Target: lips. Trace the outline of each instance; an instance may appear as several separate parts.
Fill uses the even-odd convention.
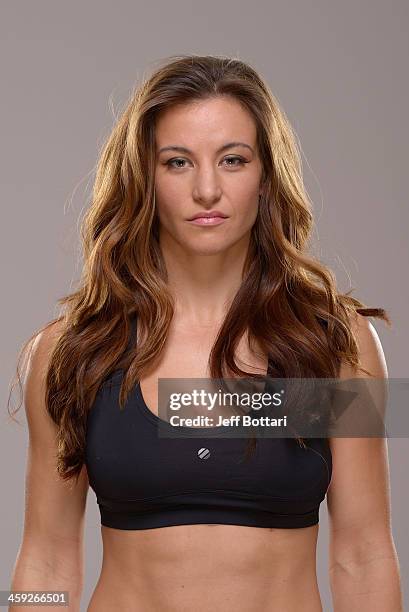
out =
[[[227,215],[226,215],[219,211],[215,210],[216,211],[201,212],[197,213],[187,220],[190,221],[200,218],[227,218]]]
[[[198,217],[187,222],[193,225],[195,225],[203,227],[210,227],[217,226],[226,222],[227,218],[228,217],[213,216],[215,217],[208,217],[198,216]]]

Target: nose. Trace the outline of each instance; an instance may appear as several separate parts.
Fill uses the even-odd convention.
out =
[[[214,169],[209,167],[198,170],[193,190],[193,196],[194,200],[203,204],[207,204],[211,205],[220,199],[222,191],[217,174]]]

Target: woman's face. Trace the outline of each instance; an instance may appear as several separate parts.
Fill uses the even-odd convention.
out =
[[[207,255],[221,253],[241,241],[247,245],[252,227],[257,217],[262,169],[256,143],[256,125],[251,115],[235,100],[230,97],[220,97],[204,101],[187,103],[174,106],[161,113],[156,124],[156,152],[155,195],[157,212],[160,224],[160,241],[178,245],[190,253]],[[227,218],[206,223],[190,221],[196,213],[208,213],[217,210]]]

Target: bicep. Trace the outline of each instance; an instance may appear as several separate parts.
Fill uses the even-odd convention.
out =
[[[391,521],[389,474],[387,443],[385,438],[331,438],[330,443],[333,460],[333,472],[330,486],[327,493],[327,502],[331,532],[334,544],[348,548],[360,547],[364,551],[371,545],[377,546],[390,537]]]

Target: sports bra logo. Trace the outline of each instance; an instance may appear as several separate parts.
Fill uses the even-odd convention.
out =
[[[199,458],[204,460],[209,458],[211,453],[210,453],[209,449],[205,448],[202,448],[198,451],[197,455],[198,453]]]

